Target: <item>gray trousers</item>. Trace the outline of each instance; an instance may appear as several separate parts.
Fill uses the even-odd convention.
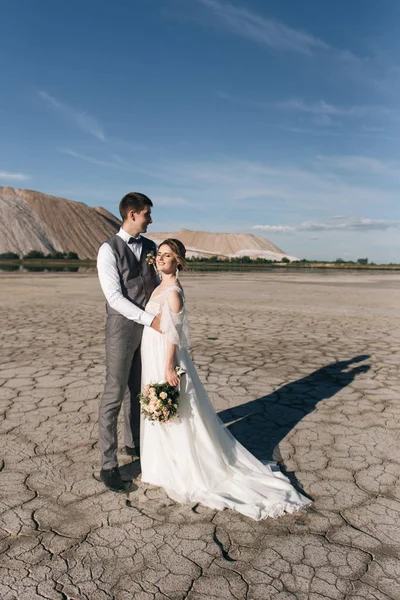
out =
[[[143,326],[125,318],[119,314],[108,314],[106,325],[106,382],[99,410],[99,443],[101,455],[101,469],[110,469],[118,466],[117,455],[118,442],[117,435],[117,429],[118,417],[122,403],[124,412],[124,445],[131,447],[139,447],[140,441],[140,403],[138,397],[141,387],[141,369],[140,346],[143,330]]]

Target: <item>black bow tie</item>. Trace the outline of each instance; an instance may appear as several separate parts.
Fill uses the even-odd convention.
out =
[[[142,243],[142,238],[140,237],[130,237],[127,243],[130,244],[134,243],[138,244]]]

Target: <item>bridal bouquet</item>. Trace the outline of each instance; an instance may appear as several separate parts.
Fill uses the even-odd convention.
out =
[[[177,414],[180,397],[179,388],[170,386],[166,381],[158,383],[150,384],[145,385],[143,391],[139,396],[141,406],[141,410],[145,418],[151,421],[157,421],[163,423],[168,421]],[[176,373],[180,376],[185,372],[180,367],[176,367]]]

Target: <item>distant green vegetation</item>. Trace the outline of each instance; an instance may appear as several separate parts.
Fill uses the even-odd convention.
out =
[[[247,256],[228,258],[219,258],[217,255],[208,257],[198,257],[188,258],[187,261],[191,268],[197,265],[213,265],[222,267],[225,265],[248,265],[252,266],[265,265],[276,267],[282,266],[294,268],[311,267],[358,268],[363,267],[382,268],[387,267],[396,268],[400,268],[400,263],[378,264],[369,260],[368,258],[360,258],[355,261],[339,258],[333,261],[315,260],[309,260],[304,258],[300,260],[291,262],[287,257],[283,257],[280,263],[270,259],[259,258],[253,259]]]
[[[44,253],[40,251],[32,250],[27,254],[23,256],[23,260],[38,260],[36,259],[44,260],[48,259],[55,260],[53,259],[60,260],[79,260],[79,255],[75,252],[57,252],[49,253],[45,255]]]
[[[270,259],[260,258],[253,258],[246,256],[227,258],[221,258],[216,255],[206,257],[196,257],[187,259],[190,270],[216,270],[220,271],[251,268],[258,270],[264,267],[298,269],[305,268],[366,269],[378,269],[382,268],[395,269],[400,269],[400,263],[377,264],[366,258],[360,258],[355,261],[338,258],[333,261],[309,260],[304,258],[300,260],[291,262],[289,258],[283,257],[281,262],[277,262]],[[79,259],[77,252],[56,252],[45,254],[41,251],[33,250],[22,257],[13,252],[0,253],[0,263],[12,265],[30,265],[30,268],[45,268],[50,264],[61,267],[69,265],[74,266],[96,267],[96,261],[92,259]]]
[[[268,259],[260,258],[253,259],[248,256],[244,256],[229,258],[221,258],[216,255],[208,257],[195,257],[186,259],[188,263],[200,263],[223,264],[229,263],[234,264],[271,264],[276,262]]]
[[[57,252],[49,253],[45,255],[42,251],[32,250],[22,257],[14,252],[10,252],[0,253],[0,260],[65,260],[79,260],[79,255],[75,252]]]

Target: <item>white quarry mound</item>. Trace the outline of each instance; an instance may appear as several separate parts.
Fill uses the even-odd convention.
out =
[[[101,207],[90,207],[83,203],[44,194],[39,192],[0,186],[0,253],[14,252],[22,256],[33,250],[38,250],[47,254],[55,251],[64,252],[76,252],[80,258],[96,258],[100,244],[117,231],[121,223],[113,214]],[[159,243],[167,238],[178,238],[186,245],[188,257],[204,257],[217,256],[224,258],[248,256],[254,259],[258,257],[279,261],[285,256],[291,260],[299,260],[295,257],[288,255],[265,238],[250,234],[214,233],[184,229],[177,232],[149,233],[145,235]]]
[[[259,258],[263,258],[268,260],[281,261],[285,256],[291,261],[299,260],[298,258],[287,254],[264,237],[256,236],[252,234],[220,233],[213,233],[184,229],[177,232],[167,232],[147,233],[146,236],[152,239],[157,243],[161,243],[164,239],[173,238],[178,239],[185,245],[188,257],[204,257],[217,256],[223,258],[230,258],[248,256],[254,259]]]
[[[118,230],[120,223],[116,217],[102,208],[93,208],[81,203],[52,196],[29,190],[14,189],[9,187],[0,187],[0,253],[10,251],[23,255],[32,250],[38,250],[47,253],[56,251],[65,252],[76,252],[80,258],[95,258],[99,247],[102,242]]]

